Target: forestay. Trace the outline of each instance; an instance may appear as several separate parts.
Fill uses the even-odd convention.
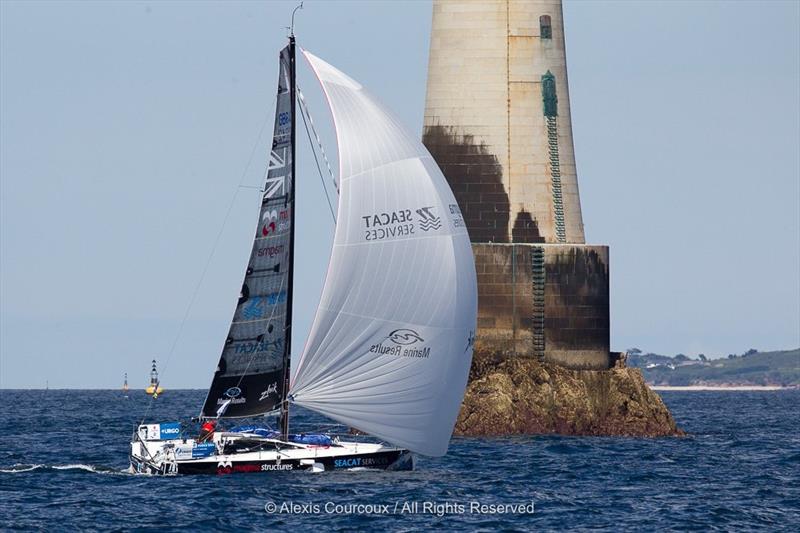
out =
[[[280,52],[280,66],[274,132],[262,203],[249,261],[235,313],[202,413],[205,417],[240,417],[261,414],[275,410],[282,400],[287,317],[288,277],[290,254],[291,211],[294,207],[294,198],[290,197],[292,174],[291,115],[294,111],[289,90],[290,81],[289,46]]]
[[[339,149],[340,177],[339,215],[330,263],[320,305],[303,354],[293,360],[289,400],[358,429],[419,453],[436,456],[445,454],[464,392],[471,360],[477,309],[476,277],[470,243],[459,208],[442,173],[424,146],[357,82],[310,53],[304,52],[321,82],[333,114]]]

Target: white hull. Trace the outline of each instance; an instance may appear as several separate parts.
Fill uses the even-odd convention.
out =
[[[131,445],[131,471],[137,473],[170,475],[181,474],[221,474],[303,470],[316,472],[360,468],[369,468],[395,470],[413,470],[413,455],[407,450],[373,443],[336,441],[330,446],[315,446],[234,433],[215,434],[212,443],[200,444],[195,439],[145,440],[135,437]],[[197,455],[208,454],[202,458]]]

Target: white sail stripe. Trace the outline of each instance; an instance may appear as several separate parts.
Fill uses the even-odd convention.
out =
[[[385,395],[375,391],[374,382],[370,382],[370,384],[359,387],[355,387],[347,389],[348,393],[359,396],[359,400],[366,400],[370,406],[363,411],[369,413],[374,412],[374,407],[378,405],[396,406],[396,399],[387,399]],[[398,393],[405,396],[424,397],[434,398],[436,394],[431,392],[430,384],[426,383],[424,384],[416,384],[407,388],[398,389]],[[330,395],[327,390],[318,390],[315,394],[305,398],[302,404],[307,404],[315,402],[325,402]],[[352,402],[350,409],[357,409],[360,403]],[[435,406],[430,406],[430,411],[435,411]],[[414,419],[417,417],[412,415]]]
[[[388,113],[379,106],[370,101],[370,109],[366,112],[359,106],[355,96],[341,90],[334,91],[333,98],[339,97],[342,110],[341,115],[351,117],[354,122],[349,129],[359,133],[355,135],[346,130],[345,134],[350,133],[349,137],[356,140],[353,149],[349,151],[350,157],[340,157],[341,175],[344,177],[361,173],[353,169],[364,169],[379,165],[381,161],[393,161],[417,155],[406,139],[402,139],[395,136],[389,137],[388,127],[403,131],[399,123],[388,119]],[[378,124],[368,122],[369,114],[382,113],[383,121]],[[368,149],[372,146],[381,147],[383,154],[377,149]],[[355,152],[357,159],[351,157]],[[380,153],[382,159],[376,159]]]
[[[343,405],[338,402],[310,402],[298,403],[297,404],[324,415],[345,425],[352,426],[350,418],[340,414],[341,411],[340,406],[355,415],[370,415],[374,409],[359,409],[356,407],[351,407],[347,404]],[[424,411],[419,412],[418,415],[408,414],[393,413],[392,416],[393,423],[399,433],[406,433],[413,436],[415,432],[418,439],[424,439],[426,435],[420,429],[418,425],[419,416],[431,416],[436,414],[436,409],[429,409]]]
[[[331,366],[315,369],[309,382],[314,384],[308,390],[298,389],[292,391],[301,396],[303,400],[330,397],[340,397],[349,390],[362,390],[352,385],[361,384],[364,390],[380,391],[382,387],[373,387],[376,383],[391,380],[393,384],[392,394],[396,395],[401,393],[397,386],[407,381],[419,384],[429,389],[436,389],[426,380],[421,380],[413,372],[396,378],[392,376],[407,370],[414,363],[407,359],[398,359],[388,356],[370,360],[366,362],[354,360],[347,362],[341,367]],[[379,392],[385,396],[386,392]]]
[[[383,361],[379,358],[374,359],[369,363],[380,362],[377,366],[364,367],[363,362],[351,361],[348,366],[335,370],[328,368],[322,369],[320,375],[328,374],[323,378],[317,378],[314,382],[313,390],[304,397],[308,399],[317,396],[325,397],[330,393],[341,395],[345,393],[363,390],[375,392],[373,386],[375,382],[384,382],[393,375],[407,370],[408,366],[415,363],[411,360],[406,360],[404,365],[399,364],[400,360],[386,357],[387,361]],[[393,394],[400,394],[404,391],[396,387],[407,381],[419,384],[420,380],[414,373],[397,379],[393,379]],[[430,383],[424,383],[420,386],[430,389]],[[385,396],[384,392],[379,393]]]
[[[348,365],[337,370],[330,368],[320,368],[318,372],[319,377],[314,382],[314,386],[310,393],[304,396],[307,400],[316,397],[328,397],[331,392],[338,395],[357,390],[374,390],[373,385],[377,382],[383,383],[390,376],[407,370],[406,365],[398,365],[396,360],[381,361],[374,359],[370,362],[380,362],[380,364],[364,369],[362,363],[356,360],[349,362]],[[396,387],[405,382],[420,383],[413,374],[393,380],[394,386],[393,395],[403,392]],[[351,387],[355,384],[362,384],[362,387]],[[370,378],[368,373],[373,374]]]
[[[439,239],[445,240],[457,234],[455,233],[442,233],[440,234],[422,235],[413,237],[403,238],[395,238],[386,242],[422,241],[426,240]],[[334,244],[334,248],[340,248],[364,246],[373,246],[377,243],[371,242],[353,242],[351,243],[344,243]]]
[[[416,156],[402,158],[384,162],[375,167],[366,169],[360,172],[342,177],[342,183],[358,178],[363,177],[368,173],[373,174],[377,171],[382,169],[388,166],[403,163],[407,161],[422,160],[423,158]],[[365,176],[368,177],[375,177],[373,176]]]
[[[414,413],[403,413],[391,412],[392,407],[396,407],[397,403],[395,399],[386,399],[385,395],[375,392],[373,386],[347,391],[358,396],[361,401],[343,404],[339,401],[325,400],[331,396],[320,394],[316,397],[309,397],[300,402],[293,402],[313,410],[318,410],[315,405],[324,407],[327,403],[331,412],[345,405],[350,413],[366,415],[374,415],[379,406],[383,406],[393,419],[394,424],[398,426],[398,421],[393,418],[398,417],[405,417],[406,423],[400,427],[406,430],[419,430],[418,422],[420,414],[431,416],[435,416],[437,411],[435,404],[436,393],[431,393],[430,383],[402,390],[404,396],[430,400],[425,410]]]

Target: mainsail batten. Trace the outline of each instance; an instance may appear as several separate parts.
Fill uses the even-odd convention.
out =
[[[309,52],[304,53],[321,82],[333,115],[339,150],[339,213],[332,255],[318,312],[302,355],[294,357],[289,398],[294,402],[397,445],[428,455],[444,455],[461,402],[471,360],[477,309],[477,297],[474,262],[462,215],[443,175],[421,142],[406,132],[397,119],[353,80]]]
[[[290,45],[280,51],[280,64],[274,130],[261,207],[252,248],[239,299],[211,386],[202,410],[202,416],[234,418],[264,414],[278,409],[283,399],[289,316],[292,218],[294,207],[292,193],[294,156],[291,127],[294,111],[290,89]]]

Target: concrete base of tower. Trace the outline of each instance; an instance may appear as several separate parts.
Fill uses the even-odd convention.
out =
[[[604,370],[611,367],[610,343],[608,246],[568,244],[492,244],[474,243],[479,299],[477,340],[487,349],[521,357],[532,357],[568,368],[580,370]]]

